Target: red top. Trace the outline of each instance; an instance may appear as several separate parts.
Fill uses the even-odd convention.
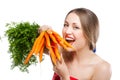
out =
[[[54,72],[53,79],[51,80],[60,80],[60,77],[55,73]],[[70,76],[70,80],[79,80],[75,78]]]

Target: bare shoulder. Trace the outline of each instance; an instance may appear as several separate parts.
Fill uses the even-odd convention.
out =
[[[95,72],[104,73],[111,74],[111,65],[107,62],[103,60],[97,64],[95,70],[97,71]]]
[[[97,60],[96,64],[98,64],[94,67],[96,67],[96,70],[103,70],[103,71],[111,69],[111,67],[110,63],[109,63],[101,58],[102,57],[96,56],[96,62]]]
[[[92,80],[110,80],[111,74],[111,67],[110,63],[109,63],[98,56],[96,56],[96,57],[98,61],[95,66],[94,77],[93,76],[94,79]]]

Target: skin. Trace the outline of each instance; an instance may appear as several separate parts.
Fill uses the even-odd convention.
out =
[[[64,26],[62,30],[63,38],[66,39],[66,38],[73,39],[74,41],[69,43],[76,49],[69,49],[69,51],[66,51],[62,49],[61,52],[62,53],[61,56],[61,61],[57,61],[57,63],[55,67],[53,64],[53,69],[55,73],[56,73],[60,76],[61,80],[70,80],[69,77],[72,76],[80,80],[110,80],[111,74],[111,68],[109,63],[102,59],[94,53],[92,52],[94,51],[90,50],[87,42],[83,34],[81,23],[79,17],[74,13],[70,13],[66,18],[64,24]]]

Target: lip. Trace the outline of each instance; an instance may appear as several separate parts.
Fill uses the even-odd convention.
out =
[[[75,41],[75,39],[71,36],[65,36],[65,39],[68,43],[72,45]],[[70,42],[67,41],[68,40],[73,40],[73,43],[72,41]]]
[[[66,34],[65,39],[69,39],[74,40],[74,38],[72,36],[68,35],[67,36]]]

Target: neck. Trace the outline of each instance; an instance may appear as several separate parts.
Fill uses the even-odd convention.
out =
[[[94,54],[92,50],[86,49],[87,50],[83,50],[77,51],[76,56],[73,58],[76,59],[78,61],[82,62],[86,60],[88,60],[89,57]]]
[[[73,62],[81,63],[85,63],[89,61],[89,59],[87,58],[89,58],[94,54],[92,50],[89,50],[89,48],[85,48],[83,49],[71,52],[65,52],[63,55],[63,57],[66,63],[75,63]]]

